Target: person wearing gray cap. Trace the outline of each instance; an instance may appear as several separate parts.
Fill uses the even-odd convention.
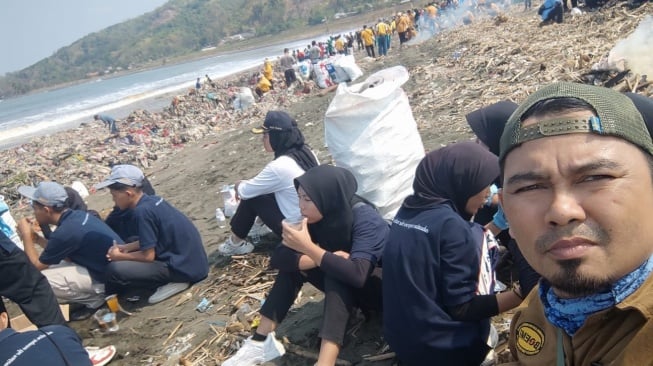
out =
[[[37,187],[23,186],[18,188],[19,193],[32,201],[33,212],[37,222],[44,225],[56,225],[57,227],[47,240],[36,234],[30,221],[25,218],[20,219],[18,223],[18,232],[24,244],[25,253],[35,267],[43,273],[48,280],[57,298],[62,302],[76,303],[86,305],[75,316],[71,316],[71,320],[80,320],[91,315],[93,311],[104,304],[104,278],[108,263],[105,255],[114,242],[122,243],[121,238],[99,219],[85,211],[72,210],[66,205],[68,195],[63,186],[55,182],[40,182]],[[39,245],[44,249],[39,256],[34,244]]]
[[[503,190],[500,197],[511,232],[527,261],[542,277],[538,285],[527,297],[512,319],[509,344],[517,365],[651,365],[653,328],[653,220],[649,211],[653,204],[653,143],[640,110],[627,96],[607,88],[570,83],[557,83],[542,88],[527,98],[511,116],[505,127],[500,144],[500,162],[502,170]]]
[[[138,237],[137,241],[111,247],[106,253],[106,257],[111,261],[106,271],[106,294],[134,295],[131,291],[156,290],[147,301],[152,304],[162,301],[187,288],[193,283],[203,280],[208,274],[208,260],[199,232],[190,219],[162,198],[154,195],[149,195],[143,192],[144,175],[140,169],[132,165],[117,165],[112,168],[110,176],[104,181],[96,185],[96,189],[109,188],[114,202],[120,210],[130,211],[131,219]]]

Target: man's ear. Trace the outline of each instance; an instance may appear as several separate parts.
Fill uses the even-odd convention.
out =
[[[9,320],[7,312],[4,312],[4,311],[0,313],[0,330],[3,330],[7,328],[8,326]]]

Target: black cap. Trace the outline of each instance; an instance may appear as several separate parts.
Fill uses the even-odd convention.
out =
[[[296,126],[296,122],[285,112],[281,111],[269,111],[266,115],[263,126],[257,127],[252,129],[253,133],[259,134],[271,131],[290,131]]]

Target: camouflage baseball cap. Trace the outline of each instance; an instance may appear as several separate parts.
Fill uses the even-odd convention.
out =
[[[638,146],[653,156],[653,142],[645,124],[643,117],[630,98],[621,93],[607,88],[575,83],[559,82],[544,87],[529,96],[510,117],[506,125],[500,140],[500,161],[504,160],[508,153],[514,148],[525,142],[543,137],[574,133],[594,133],[599,135],[620,137]],[[576,98],[584,101],[593,107],[597,115],[584,119],[556,118],[542,121],[526,127],[522,126],[522,118],[531,107],[541,101],[560,98]]]

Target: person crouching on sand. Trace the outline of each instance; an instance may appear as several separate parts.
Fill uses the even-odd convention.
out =
[[[275,233],[281,237],[281,221],[285,218],[300,216],[297,196],[292,180],[303,174],[307,170],[319,164],[315,155],[305,143],[303,135],[297,126],[297,122],[284,111],[268,111],[262,127],[252,129],[253,133],[262,134],[262,140],[265,150],[274,154],[275,159],[268,163],[258,175],[251,179],[238,182],[235,186],[236,195],[240,202],[235,214],[231,220],[231,236],[217,248],[225,256],[248,254],[254,249],[254,245],[245,240],[253,226],[257,216]]]
[[[222,366],[244,366],[255,365],[282,356],[285,352],[283,345],[275,337],[275,328],[283,321],[303,284],[308,282],[325,293],[323,319],[319,335],[322,341],[316,366],[331,366],[335,365],[345,334],[348,321],[354,306],[369,310],[381,310],[381,270],[379,266],[389,227],[374,207],[362,198],[356,195],[357,183],[352,173],[343,168],[326,165],[322,165],[311,169],[294,181],[303,218],[299,225],[283,224],[283,242],[276,249],[271,259],[270,266],[279,270],[276,280],[260,311],[261,321],[253,336],[247,339],[236,354],[224,362]]]

